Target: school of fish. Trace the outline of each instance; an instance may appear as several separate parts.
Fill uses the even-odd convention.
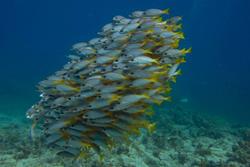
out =
[[[169,17],[169,13],[168,9],[164,10],[156,9],[150,9],[143,11],[134,11],[128,19],[122,16],[115,16],[112,22],[105,25],[99,33],[99,37],[91,39],[87,42],[81,42],[72,46],[72,53],[69,57],[70,61],[59,71],[45,80],[39,83],[38,88],[41,93],[41,100],[26,112],[27,118],[34,120],[31,130],[31,137],[34,138],[34,128],[38,123],[42,125],[44,142],[48,146],[58,149],[58,154],[69,154],[78,158],[85,155],[86,151],[92,149],[100,155],[103,148],[111,148],[117,143],[123,141],[129,141],[131,135],[139,135],[142,128],[148,129],[151,133],[155,127],[155,123],[150,122],[148,118],[153,112],[151,108],[152,104],[160,104],[164,101],[170,100],[169,93],[171,89],[169,84],[176,81],[176,76],[180,75],[179,65],[185,62],[185,55],[191,52],[191,49],[179,49],[179,41],[185,38],[181,30],[181,17]]]

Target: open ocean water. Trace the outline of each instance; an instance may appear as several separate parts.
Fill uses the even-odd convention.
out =
[[[60,0],[48,1],[50,0],[38,1],[5,0],[0,2],[0,98],[0,166],[10,167],[15,166],[96,166],[100,167],[113,166],[118,167],[122,166],[169,167],[193,166],[202,167],[250,167],[250,35],[250,0],[177,0],[168,1],[158,0],[124,0],[118,1],[114,0],[98,1],[78,0],[72,1]],[[32,123],[25,115],[27,110],[40,99],[39,94],[36,87],[37,83],[61,68],[68,60],[67,56],[73,44],[94,38],[104,25],[110,22],[115,15],[127,16],[135,10],[145,10],[150,8],[169,9],[172,16],[183,16],[183,30],[186,38],[180,43],[184,48],[192,47],[192,53],[187,55],[187,62],[181,65],[182,75],[178,76],[176,84],[172,84],[172,101],[155,107],[156,113],[151,119],[158,124],[156,130],[153,134],[140,136],[130,146],[121,144],[117,150],[113,150],[104,160],[97,161],[95,157],[75,162],[68,157],[58,157],[52,150],[48,149],[38,141],[39,136],[33,144],[29,137],[29,129]]]

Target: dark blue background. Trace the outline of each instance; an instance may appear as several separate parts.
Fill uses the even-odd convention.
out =
[[[175,0],[170,1],[158,0],[101,0],[97,1],[77,0],[45,0],[41,1],[27,0],[2,0],[0,6],[0,84],[0,112],[4,113],[17,114],[23,115],[28,107],[38,99],[38,94],[35,88],[36,83],[50,74],[59,69],[63,64],[67,62],[66,56],[72,44],[93,38],[103,25],[111,21],[112,17],[119,14],[126,16],[134,10],[152,8],[171,8],[171,14],[183,16],[184,20],[184,31],[186,35],[186,40],[183,45],[193,47],[193,53],[187,57],[188,61],[183,67],[183,75],[178,79],[177,83],[174,87],[174,94],[180,98],[187,97],[191,105],[196,109],[202,112],[208,112],[226,116],[230,118],[236,118],[242,121],[250,121],[250,53],[250,0]]]

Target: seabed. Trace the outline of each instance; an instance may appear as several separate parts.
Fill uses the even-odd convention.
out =
[[[57,156],[54,150],[49,149],[41,143],[39,139],[32,143],[29,137],[30,124],[25,118],[21,119],[0,115],[0,167],[81,167],[250,167],[250,127],[231,123],[221,119],[212,117],[190,109],[185,109],[179,106],[175,108],[170,112],[164,111],[164,108],[158,109],[152,118],[157,122],[157,130],[151,135],[145,133],[129,144],[121,144],[110,150],[104,151],[104,157],[102,161],[97,154],[92,154],[91,157],[85,158],[75,161],[66,156]]]

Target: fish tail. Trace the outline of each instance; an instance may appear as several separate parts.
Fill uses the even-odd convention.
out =
[[[35,141],[35,134],[34,130],[36,126],[37,122],[34,122],[31,127],[30,130],[30,141],[33,142]]]
[[[163,12],[165,14],[169,14],[170,13],[170,9],[168,8],[166,9],[164,9]]]

